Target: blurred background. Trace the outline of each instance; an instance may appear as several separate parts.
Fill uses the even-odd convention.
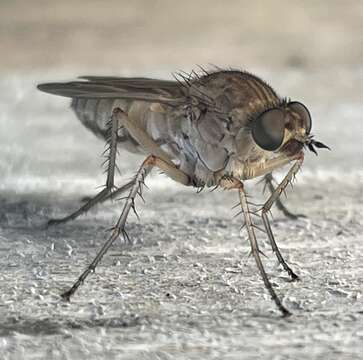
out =
[[[116,72],[122,73],[136,71],[146,73],[156,71],[168,72],[181,68],[190,68],[198,64],[214,64],[253,68],[260,67],[272,70],[287,68],[325,69],[336,66],[360,66],[363,54],[363,3],[359,1],[272,1],[229,1],[228,5],[219,1],[165,1],[157,0],[115,1],[91,1],[1,0],[1,24],[0,43],[2,71],[67,70],[86,70]]]

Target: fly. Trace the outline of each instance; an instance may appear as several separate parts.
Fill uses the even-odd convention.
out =
[[[294,218],[298,216],[289,212],[280,201],[279,196],[292,181],[302,165],[306,148],[316,153],[316,148],[329,148],[320,142],[314,140],[311,134],[312,121],[309,111],[303,103],[280,98],[270,86],[258,77],[247,72],[232,70],[219,70],[212,72],[201,69],[202,73],[178,74],[173,81],[144,78],[129,78],[86,76],[77,81],[65,83],[48,83],[37,86],[41,91],[71,98],[72,107],[80,121],[96,135],[107,141],[107,177],[105,187],[78,210],[64,218],[48,220],[50,225],[62,223],[76,218],[97,204],[128,190],[123,210],[108,239],[90,264],[69,290],[63,292],[62,297],[68,300],[96,267],[115,240],[121,235],[127,242],[129,238],[124,228],[130,211],[135,211],[135,198],[142,195],[143,182],[153,168],[158,168],[176,182],[201,189],[205,187],[214,187],[237,191],[239,198],[239,205],[248,236],[252,252],[265,285],[276,305],[285,317],[290,314],[277,295],[265,271],[255,231],[259,228],[251,217],[257,213],[252,210],[244,185],[245,181],[262,176],[271,194],[259,211],[264,228],[277,259],[293,281],[299,278],[284,259],[276,243],[270,224],[268,214],[274,203],[286,216]],[[133,180],[117,188],[114,181],[118,148],[146,155]],[[293,163],[283,180],[275,188],[271,173],[289,163]]]

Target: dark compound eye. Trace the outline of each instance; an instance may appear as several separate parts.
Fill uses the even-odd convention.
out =
[[[265,150],[269,151],[273,151],[279,148],[283,141],[285,125],[284,112],[279,109],[273,109],[267,111],[260,115],[257,119],[253,121],[252,126],[252,135],[254,140],[258,146]]]
[[[306,106],[299,102],[291,102],[286,106],[292,111],[296,113],[300,116],[303,121],[305,127],[306,133],[307,134],[309,134],[311,130],[312,124],[310,113],[306,107]]]

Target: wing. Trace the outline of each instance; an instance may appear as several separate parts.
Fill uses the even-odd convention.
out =
[[[63,83],[47,83],[38,85],[37,88],[44,92],[56,95],[72,98],[97,99],[128,99],[163,103],[169,105],[179,105],[185,103],[185,86],[177,81],[152,79],[146,78],[126,78],[112,77],[90,76],[82,76],[80,81],[75,81]]]

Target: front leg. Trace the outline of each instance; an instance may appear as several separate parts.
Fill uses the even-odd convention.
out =
[[[274,191],[269,198],[265,203],[262,208],[261,216],[272,248],[279,262],[283,267],[285,271],[289,274],[292,280],[298,280],[299,278],[288,265],[282,256],[278,247],[275,240],[269,221],[267,214],[271,208],[274,203],[292,180],[301,167],[304,159],[302,155],[301,158],[295,162],[285,177],[282,181]]]
[[[282,202],[280,198],[277,198],[275,203],[277,207],[286,217],[290,219],[295,220],[302,217],[306,217],[305,215],[301,214],[295,214],[289,211],[286,207]],[[275,190],[273,174],[269,173],[264,176],[263,180],[265,183],[264,190],[266,186],[269,190],[271,195],[272,194],[273,194]]]

